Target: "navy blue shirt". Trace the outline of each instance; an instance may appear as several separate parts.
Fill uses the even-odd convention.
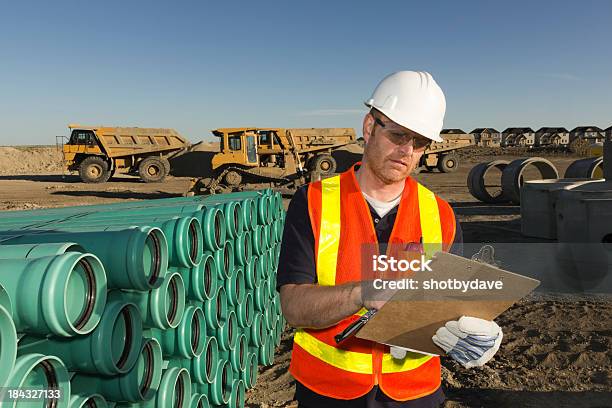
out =
[[[299,188],[290,203],[286,216],[277,275],[277,289],[286,284],[311,284],[317,282],[314,247],[315,241],[309,217],[307,194],[308,185]],[[388,397],[376,386],[365,396],[352,400],[339,400],[319,395],[296,381],[296,390],[295,399],[299,401],[299,407],[312,408],[422,408],[439,407],[444,401],[445,397],[441,388],[432,394],[418,399],[402,402],[394,401]],[[370,212],[379,244],[387,243],[391,234],[398,210],[398,205],[381,218],[370,205]],[[455,237],[450,252],[462,256],[462,246],[463,240],[461,228],[457,220]]]

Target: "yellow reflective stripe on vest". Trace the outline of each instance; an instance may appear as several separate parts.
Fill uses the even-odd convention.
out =
[[[384,353],[382,360],[382,374],[391,373],[402,372],[415,369],[425,363],[433,357],[429,355],[420,354],[413,352],[407,352],[405,359],[396,359],[390,354]]]
[[[318,284],[326,286],[335,285],[336,271],[339,242],[340,232],[340,175],[321,180],[322,188],[321,221],[317,259],[317,274]]]
[[[442,233],[440,217],[437,201],[433,192],[430,191],[419,183],[417,183],[418,189],[417,188],[419,207],[421,231],[423,242],[423,249],[426,256],[430,258],[437,252],[442,251]]]
[[[346,371],[363,374],[373,374],[372,355],[368,353],[361,353],[343,350],[337,348],[329,345],[300,329],[295,332],[294,341],[297,344],[310,354],[333,366]]]

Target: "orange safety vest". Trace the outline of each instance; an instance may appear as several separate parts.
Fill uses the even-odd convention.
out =
[[[295,335],[290,370],[295,379],[314,392],[328,397],[345,400],[357,398],[366,394],[376,385],[390,398],[400,401],[416,399],[434,393],[441,384],[440,361],[438,357],[411,352],[403,359],[394,359],[389,352],[389,346],[353,337],[338,345],[333,338],[366,311],[362,310],[333,326],[323,329],[298,329]],[[361,258],[359,252],[363,243],[378,243],[368,206],[360,190],[353,168],[337,176],[311,183],[308,190],[308,209],[315,240],[315,253],[318,284],[330,286],[360,280],[361,268]],[[420,243],[434,244],[434,248],[425,246],[426,254],[434,250],[448,250],[455,237],[455,217],[450,205],[411,178],[407,177],[389,243]]]

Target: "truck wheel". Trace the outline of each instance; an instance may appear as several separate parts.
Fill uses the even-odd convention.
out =
[[[429,172],[434,172],[434,171],[436,167],[434,166],[425,165],[426,170]]]
[[[438,161],[437,167],[441,172],[446,173],[454,172],[458,168],[459,164],[458,158],[455,154],[451,153],[442,156]]]
[[[140,164],[138,168],[139,175],[142,180],[148,183],[159,182],[163,181],[167,174],[166,167],[161,159],[157,157],[150,157],[143,160]]]
[[[171,166],[169,160],[166,158],[164,157],[160,159],[164,165],[166,169],[166,175],[169,175],[171,171]]]
[[[319,154],[313,159],[310,168],[311,171],[317,171],[323,174],[327,174],[334,173],[336,169],[337,165],[336,161],[331,155],[327,154]]]
[[[103,158],[96,156],[91,156],[84,159],[81,163],[79,167],[79,175],[83,182],[88,183],[100,183],[108,181],[110,177],[110,173],[108,169],[108,164]]]

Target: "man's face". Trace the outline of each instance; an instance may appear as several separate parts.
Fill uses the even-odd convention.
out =
[[[430,140],[408,129],[398,125],[379,112],[373,110],[364,117],[363,135],[366,142],[363,161],[383,183],[388,184],[397,183],[407,178],[418,165],[422,155],[429,144]]]

